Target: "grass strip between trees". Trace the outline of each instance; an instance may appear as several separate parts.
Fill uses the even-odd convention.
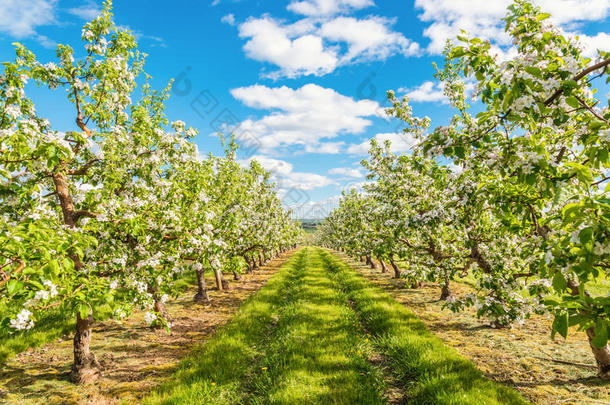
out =
[[[400,398],[392,397],[391,402],[426,404],[526,404],[515,390],[486,379],[474,365],[461,357],[426,330],[422,322],[388,295],[368,282],[347,264],[323,249],[307,247],[297,252],[261,290],[244,303],[232,321],[185,359],[172,379],[143,401],[148,404],[380,404],[388,403],[387,373],[402,386]],[[383,356],[388,366],[383,368],[367,359]]]
[[[392,374],[406,390],[403,402],[421,404],[527,404],[516,390],[492,381],[483,376],[473,363],[461,357],[457,353],[428,331],[423,323],[413,313],[397,302],[379,288],[374,286],[342,260],[326,250],[322,253],[326,266],[334,273],[335,277],[344,288],[349,298],[354,302],[361,321],[373,336],[373,346],[389,361]]]

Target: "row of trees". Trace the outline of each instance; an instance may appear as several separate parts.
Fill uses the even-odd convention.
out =
[[[50,310],[60,309],[75,314],[74,361],[71,377],[74,382],[88,382],[97,376],[99,364],[89,347],[93,325],[100,308],[110,306],[116,319],[126,317],[134,307],[146,310],[146,320],[154,326],[171,327],[171,320],[162,302],[176,293],[173,284],[189,271],[196,272],[199,288],[195,300],[208,300],[204,274],[207,268],[214,272],[218,289],[229,288],[223,274],[233,274],[235,279],[296,244],[302,231],[281,206],[268,172],[255,162],[245,169],[236,160],[237,146],[231,141],[225,145],[225,156],[201,156],[191,139],[197,132],[180,121],[169,123],[163,109],[170,90],[154,91],[143,74],[144,55],[139,52],[133,34],[114,25],[109,0],[100,16],[83,26],[84,56],[76,59],[72,47],[60,45],[57,50],[58,63],[41,64],[33,53],[17,43],[15,62],[5,62],[0,84],[0,326],[17,331],[29,329]],[[74,109],[77,131],[60,132],[53,130],[50,122],[37,114],[33,103],[26,95],[27,82],[49,90],[63,90]],[[146,83],[137,91],[137,77],[144,77]]]
[[[398,100],[391,91],[388,114],[406,122],[405,132],[419,141],[411,155],[395,155],[389,145],[372,144],[369,159],[362,162],[369,172],[364,192],[350,191],[320,229],[318,243],[348,252],[375,265],[371,258],[376,257],[385,272],[387,262],[391,263],[397,277],[405,277],[413,288],[425,280],[438,282],[442,288],[441,296],[454,311],[475,305],[478,315],[491,318],[494,326],[504,326],[527,319],[532,313],[553,313],[552,333],[566,337],[572,325],[586,332],[602,378],[610,378],[610,295],[595,287],[610,276],[610,187],[609,183],[610,115],[607,98],[599,95],[594,85],[601,81],[609,82],[610,53],[600,51],[596,60],[583,56],[580,44],[573,38],[567,37],[547,22],[548,16],[526,0],[518,0],[509,9],[505,27],[517,50],[516,56],[500,62],[488,42],[462,34],[457,45],[447,44],[444,68],[435,71],[455,112],[449,125],[430,130],[430,119],[414,117],[407,99]],[[469,274],[477,280],[475,293],[452,298],[448,281]],[[472,84],[475,92],[466,95],[466,83]],[[406,264],[404,271],[397,265],[398,258]]]

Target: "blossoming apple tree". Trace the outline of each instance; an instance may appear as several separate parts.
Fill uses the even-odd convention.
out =
[[[610,378],[610,297],[597,294],[591,286],[610,275],[610,205],[609,190],[610,111],[607,100],[594,86],[609,81],[610,53],[599,51],[596,58],[585,57],[577,38],[566,36],[547,21],[549,16],[525,0],[516,0],[505,17],[506,31],[513,39],[517,55],[502,60],[493,53],[490,43],[464,33],[458,37],[460,44],[447,44],[445,66],[436,73],[455,112],[450,125],[429,130],[429,120],[415,118],[407,99],[398,100],[391,91],[388,95],[393,104],[388,113],[405,121],[409,132],[420,141],[412,155],[430,160],[451,161],[460,173],[449,181],[447,190],[450,200],[444,202],[443,211],[456,210],[450,229],[456,230],[453,246],[465,251],[466,268],[477,277],[477,290],[472,296],[459,298],[454,308],[472,304],[485,307],[484,313],[504,316],[506,321],[523,319],[533,312],[547,311],[555,315],[551,333],[567,336],[570,326],[585,331],[602,378]],[[451,241],[447,228],[442,226],[437,229],[426,229],[438,240]],[[474,83],[473,106],[469,105],[465,82]],[[413,176],[430,177],[431,173],[420,171]],[[405,221],[412,223],[412,211]],[[412,186],[393,184],[395,188]]]
[[[112,23],[111,2],[107,1],[101,15],[83,27],[84,53],[79,57],[71,46],[57,46],[58,63],[43,64],[22,45],[16,44],[16,60],[5,63],[0,80],[0,324],[16,331],[31,329],[52,308],[62,308],[76,317],[72,381],[82,383],[94,379],[99,373],[99,362],[90,349],[93,326],[101,306],[110,306],[119,320],[134,307],[144,308],[148,323],[168,327],[172,324],[162,302],[174,293],[173,284],[187,268],[210,267],[220,272],[220,262],[232,263],[234,252],[225,247],[242,241],[237,230],[254,209],[263,209],[249,201],[247,207],[241,207],[244,188],[239,186],[239,173],[229,173],[235,166],[234,156],[201,158],[190,140],[197,132],[180,121],[170,124],[163,111],[170,90],[154,91],[143,73],[144,55],[138,52],[134,35]],[[73,131],[57,132],[48,120],[38,114],[26,93],[28,82],[55,93],[62,90],[70,103],[76,127]],[[275,197],[274,214],[268,219],[263,212],[251,226],[264,234],[275,232],[272,246],[293,246],[300,234],[284,230],[296,227],[287,215],[275,222],[276,214],[282,210],[266,173],[260,168],[251,173],[266,201]],[[141,76],[145,78],[136,103],[132,99]],[[290,240],[276,239],[280,236],[289,236]],[[226,217],[235,211],[242,215]],[[230,189],[230,197],[221,194]]]

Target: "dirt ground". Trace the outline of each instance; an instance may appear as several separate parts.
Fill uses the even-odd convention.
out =
[[[556,337],[554,341],[550,338],[551,320],[542,316],[534,316],[522,325],[504,329],[493,329],[485,319],[477,319],[474,309],[459,313],[454,313],[447,309],[443,309],[438,285],[427,283],[420,289],[406,289],[404,281],[392,279],[390,273],[383,274],[364,265],[353,261],[342,255],[368,279],[388,292],[399,302],[405,305],[422,319],[430,330],[465,357],[473,361],[482,372],[490,378],[514,386],[529,400],[537,404],[610,404],[610,383],[597,378],[595,362],[585,335],[575,329],[571,329],[567,339]],[[461,283],[452,283],[451,288],[456,297],[472,291],[472,287]]]
[[[218,291],[214,288],[209,292],[210,302],[202,304],[192,302],[196,287],[188,288],[181,297],[166,304],[174,321],[171,333],[151,329],[143,322],[143,313],[137,312],[121,323],[110,321],[97,323],[94,327],[92,338],[92,349],[104,368],[101,378],[94,383],[86,386],[76,386],[70,383],[68,376],[72,360],[72,336],[67,336],[36,349],[24,352],[12,358],[0,371],[0,403],[15,404],[101,404],[134,403],[153,388],[169,377],[182,357],[189,353],[195,346],[214,334],[216,329],[230,320],[243,301],[258,290],[279,268],[291,254],[271,261],[263,268],[250,275],[244,275],[241,281],[231,281],[231,291]],[[211,277],[207,286],[215,285]]]

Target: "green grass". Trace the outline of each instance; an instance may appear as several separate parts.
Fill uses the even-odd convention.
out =
[[[35,348],[57,339],[68,334],[71,336],[75,328],[75,316],[72,311],[64,308],[54,308],[47,311],[42,319],[38,320],[32,329],[20,332],[15,332],[11,327],[0,331],[0,364],[4,363],[13,356],[30,348]],[[176,282],[175,286],[178,291],[182,292],[192,285],[196,283],[194,272],[189,272]],[[112,312],[109,306],[104,306],[96,309],[96,316],[99,321],[111,318]]]
[[[524,400],[513,390],[488,380],[470,363],[429,333],[415,316],[380,290],[373,287],[351,268],[325,250],[308,247],[296,253],[262,289],[244,303],[231,323],[220,329],[217,335],[200,346],[183,362],[171,380],[152,393],[143,403],[150,404],[386,404],[389,383],[399,382],[402,403],[432,404],[525,404]],[[393,387],[394,400],[397,388]]]
[[[388,359],[393,376],[406,388],[406,402],[417,404],[522,404],[527,403],[515,390],[489,380],[483,376],[473,363],[463,358],[428,331],[423,323],[415,315],[378,288],[373,286],[340,259],[328,252],[323,252],[327,266],[331,268],[340,284],[344,286],[349,298],[353,300],[362,322],[372,335],[374,348]]]

